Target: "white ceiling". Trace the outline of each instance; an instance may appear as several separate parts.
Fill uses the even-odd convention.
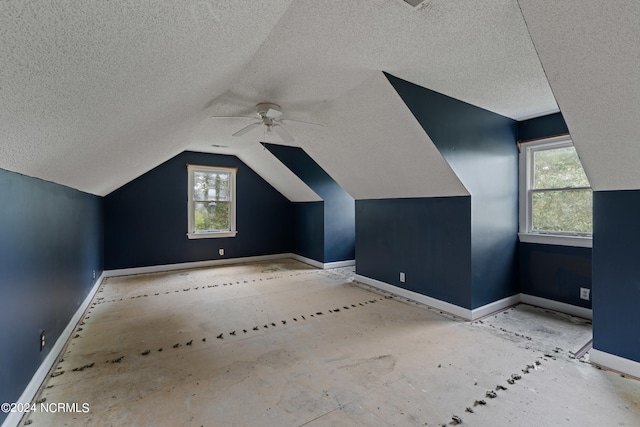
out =
[[[397,0],[351,0],[347,1],[285,0],[201,0],[141,2],[137,0],[40,2],[11,0],[0,4],[0,167],[103,196],[186,149],[236,154],[292,200],[316,200],[317,196],[271,157],[257,150],[260,130],[235,139],[229,135],[247,123],[240,119],[212,120],[211,115],[252,115],[256,103],[267,100],[281,105],[287,118],[316,122],[319,115],[328,120],[320,137],[315,130],[293,124],[289,129],[299,145],[318,156],[322,167],[343,179],[342,185],[360,195],[386,197],[392,189],[381,191],[345,172],[340,150],[327,151],[318,142],[341,135],[355,137],[348,144],[365,144],[365,138],[355,136],[360,128],[365,132],[381,120],[383,98],[357,104],[344,98],[373,81],[378,94],[387,91],[380,79],[382,70],[428,88],[518,120],[558,110],[516,0],[429,0],[415,12]],[[399,145],[418,137],[408,110],[402,109],[408,129],[395,126]],[[389,168],[402,168],[415,147],[407,145],[387,162]],[[444,193],[465,192],[446,174]],[[422,150],[427,162],[441,163],[434,148]],[[408,181],[422,180],[424,176],[416,172]],[[425,134],[420,141],[431,144]],[[395,99],[389,104],[400,109]],[[215,149],[212,144],[229,146]]]
[[[593,0],[565,0],[561,1],[531,0],[519,0],[533,40],[593,189],[606,190],[640,189],[640,50],[640,0],[620,0],[604,2]]]
[[[405,198],[420,197],[461,196],[470,194],[466,189],[385,76],[381,72],[329,104],[318,115],[327,126],[327,130],[319,130],[314,133],[308,132],[305,138],[305,149],[355,199]],[[360,108],[365,104],[370,108]],[[344,116],[349,116],[349,120],[344,120]]]

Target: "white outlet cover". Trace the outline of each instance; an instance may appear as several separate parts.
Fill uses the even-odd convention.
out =
[[[580,288],[580,298],[584,300],[589,300],[590,298],[590,289],[586,288]]]

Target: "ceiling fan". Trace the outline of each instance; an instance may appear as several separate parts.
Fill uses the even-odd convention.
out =
[[[322,126],[320,124],[288,119],[286,120],[282,119],[283,113],[279,105],[272,103],[264,102],[256,105],[256,110],[259,121],[249,124],[231,135],[237,137],[244,135],[252,130],[264,125],[264,133],[265,139],[275,133],[285,142],[290,143],[295,141],[289,132],[285,129],[284,125],[291,122],[300,123],[307,125]],[[235,118],[256,120],[252,117],[238,116],[214,116],[211,118]]]

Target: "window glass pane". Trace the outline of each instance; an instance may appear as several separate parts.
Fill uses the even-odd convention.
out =
[[[589,187],[590,185],[574,147],[567,147],[544,150],[534,152],[534,189],[556,188],[579,187]]]
[[[578,191],[554,191],[534,192],[532,195],[532,227],[533,231],[552,231],[571,232],[592,233],[592,194],[591,190],[580,190]]]
[[[210,172],[201,172],[195,171],[193,175],[194,188],[193,191],[193,200],[197,201],[212,200],[218,201],[223,200],[227,201],[230,200],[230,173]]]
[[[229,215],[230,203],[225,201],[207,201],[203,202],[194,202],[194,214],[195,232],[202,231],[226,231],[230,230]]]

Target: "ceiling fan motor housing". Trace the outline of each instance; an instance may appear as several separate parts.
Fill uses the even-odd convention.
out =
[[[274,119],[279,117],[283,114],[279,105],[273,103],[269,103],[265,102],[266,103],[260,103],[256,105],[257,114],[262,118]]]

